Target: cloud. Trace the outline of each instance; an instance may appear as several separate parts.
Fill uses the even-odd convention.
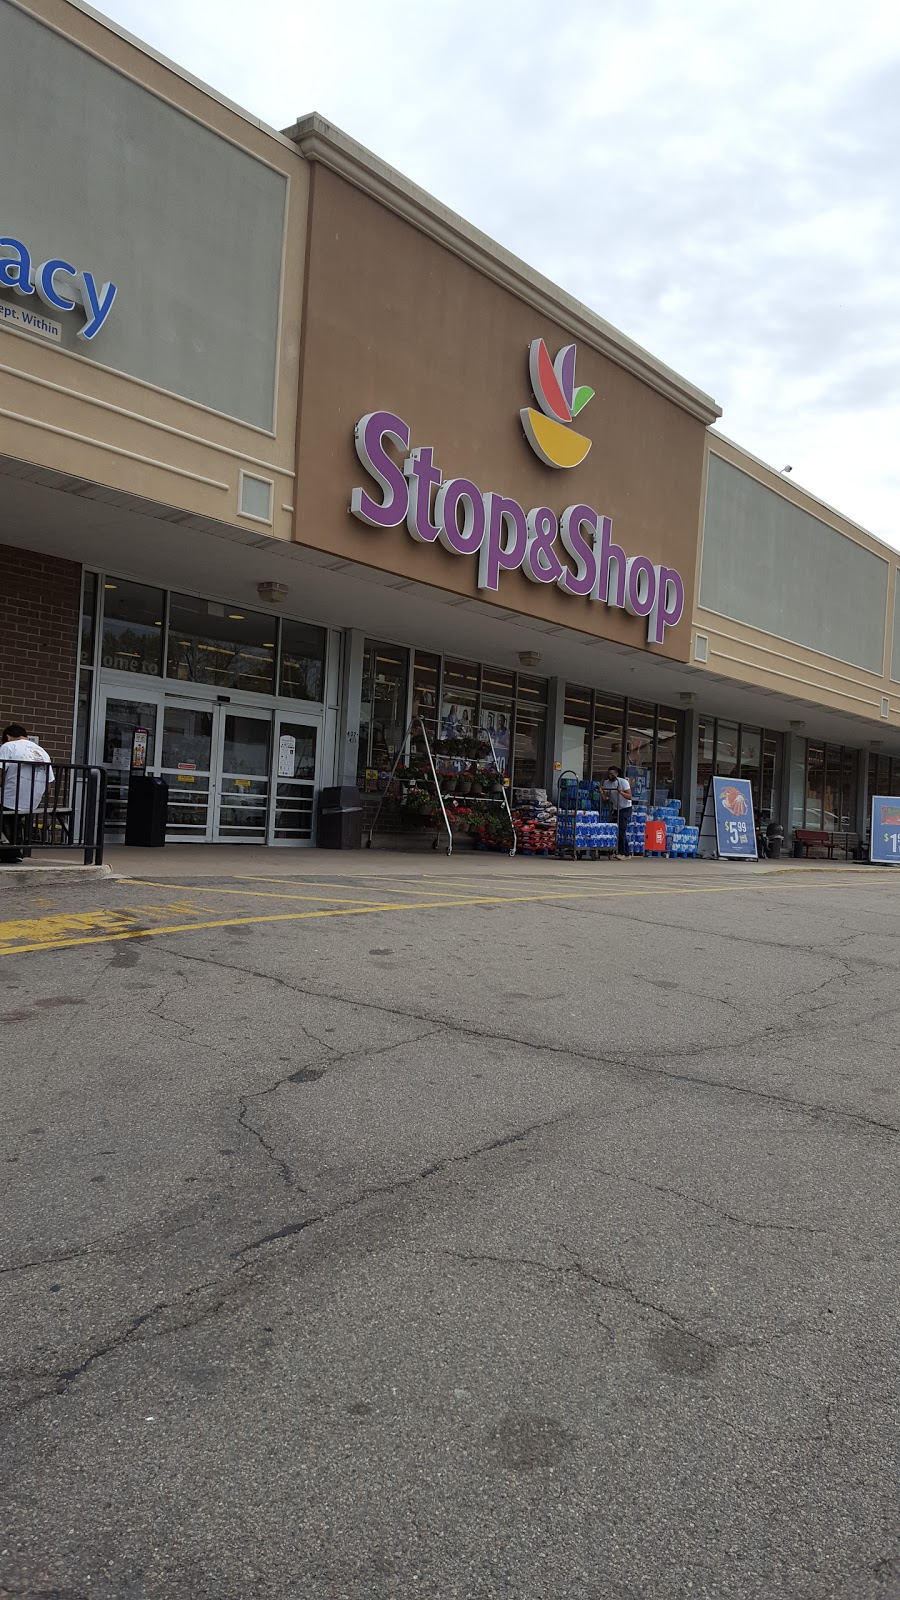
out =
[[[393,12],[363,0],[257,0],[249,34],[246,8],[235,1],[107,0],[113,18],[273,125],[286,126],[306,110],[317,109],[717,398],[728,435],[778,467],[791,460],[795,479],[900,547],[900,486],[894,464],[900,423],[900,302],[896,272],[900,251],[900,7],[864,0],[850,13],[838,0],[761,0],[742,6],[719,0],[558,0],[554,8],[534,0],[434,0]]]

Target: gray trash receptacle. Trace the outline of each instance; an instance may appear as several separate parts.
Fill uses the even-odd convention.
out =
[[[360,849],[362,845],[362,805],[360,793],[354,785],[343,785],[323,789],[320,794],[317,839],[317,845],[322,848],[343,849]]]

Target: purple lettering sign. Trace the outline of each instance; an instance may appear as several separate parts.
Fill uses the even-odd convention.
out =
[[[501,572],[521,570],[531,583],[556,584],[564,593],[603,603],[648,621],[648,643],[662,645],[666,630],[681,621],[685,603],[684,581],[678,571],[640,554],[630,557],[612,537],[612,520],[584,504],[567,506],[558,520],[551,508],[539,506],[526,512],[516,500],[479,488],[465,477],[446,480],[434,463],[432,446],[410,449],[410,429],[402,418],[385,410],[363,415],[355,430],[356,451],[360,461],[381,492],[379,499],[360,486],[352,490],[350,512],[373,527],[390,528],[406,522],[410,536],[420,542],[439,542],[454,555],[479,555],[478,588],[497,593]],[[567,359],[560,362],[562,390],[572,381]],[[388,450],[389,445],[406,454],[401,467]]]

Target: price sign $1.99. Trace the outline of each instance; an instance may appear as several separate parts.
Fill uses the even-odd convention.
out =
[[[869,860],[883,864],[900,866],[900,798],[892,796],[873,796],[871,800],[871,823]]]

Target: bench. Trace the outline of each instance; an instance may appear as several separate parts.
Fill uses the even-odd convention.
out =
[[[842,851],[845,859],[858,856],[860,851],[860,837],[858,833],[846,831],[834,832],[824,830],[794,829],[794,852],[797,857],[803,852],[804,857],[808,858],[811,849],[820,849],[826,852],[828,859],[832,860],[836,849]]]

